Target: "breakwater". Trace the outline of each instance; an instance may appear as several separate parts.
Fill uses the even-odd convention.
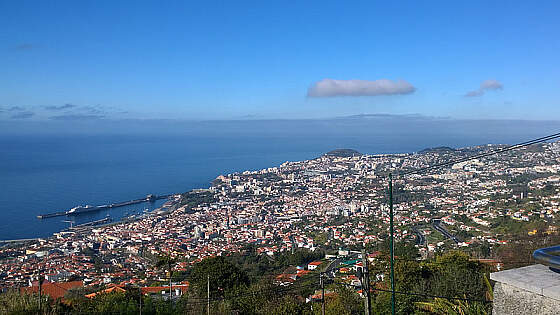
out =
[[[126,201],[104,205],[94,206],[81,206],[75,207],[67,211],[63,211],[55,212],[51,213],[41,214],[36,217],[39,219],[45,219],[54,217],[79,215],[79,214],[106,209],[116,208],[125,206],[147,202],[153,202],[157,200],[166,199],[170,197],[170,194],[157,196],[152,194],[142,198]]]

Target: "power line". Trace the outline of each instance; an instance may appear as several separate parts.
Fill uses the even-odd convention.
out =
[[[423,293],[403,292],[404,291],[394,291],[385,289],[375,288],[370,288],[370,290],[384,292],[392,293],[393,292],[397,294],[413,296],[417,296],[435,298],[440,298],[450,300],[460,300],[474,302],[489,303],[493,303],[493,300],[477,299],[465,298],[436,295],[427,294]],[[335,282],[335,283],[347,285],[346,283],[342,282]]]
[[[506,263],[535,263],[535,261],[533,260],[514,261],[506,260],[500,260],[493,258],[474,258],[470,257],[468,258],[473,259],[469,261],[484,263],[483,261],[479,261],[479,259],[482,260],[493,260],[497,263],[505,264]],[[421,260],[406,258],[396,258],[393,260],[398,261],[405,261],[424,262],[434,264],[442,264],[442,262],[440,262],[429,260]],[[385,259],[389,261],[389,258]]]
[[[491,300],[466,298],[454,297],[435,295],[420,293],[405,292],[399,291],[395,291],[393,292],[397,294],[413,296],[418,296],[434,298],[440,298],[450,300],[459,300],[473,302],[489,303],[493,303],[493,301]],[[390,293],[394,291],[388,290],[376,288],[372,288],[372,290]]]
[[[210,301],[218,301],[226,299],[232,299],[244,297],[254,296],[260,294],[264,292],[269,293],[269,292],[274,293],[284,293],[307,288],[315,287],[317,285],[314,283],[307,283],[309,284],[298,283],[285,288],[281,288],[277,287],[273,288],[266,288],[257,292],[246,293],[230,296],[215,298]],[[316,278],[320,275],[314,275],[307,278],[306,280]],[[205,301],[200,303],[206,303],[207,298],[192,298],[195,299],[200,299]]]
[[[300,285],[296,285],[285,288],[274,288],[262,290],[258,292],[247,293],[230,296],[215,298],[210,300],[211,302],[215,302],[240,298],[247,297],[253,297],[265,293],[287,293],[301,289],[305,289],[309,288],[316,287],[316,284],[312,283],[310,284]],[[187,301],[193,299],[198,300],[198,298],[188,298],[186,303],[189,305],[207,305],[207,299],[201,298],[203,299],[199,299],[205,301],[196,301],[191,304]]]
[[[560,138],[560,133],[554,134],[531,140],[488,152],[477,154],[473,156],[458,159],[436,164],[426,167],[414,170],[406,171],[396,175],[403,177],[410,174],[418,174],[428,170],[435,169],[455,164],[502,153],[534,144]],[[393,202],[392,179],[392,172],[388,173],[389,189],[389,197],[390,219],[390,247],[391,285],[391,296],[392,314],[395,315],[395,297],[396,291],[395,291],[393,270],[394,262],[393,246],[394,242],[393,229]]]
[[[531,140],[508,146],[504,148],[495,150],[488,152],[477,154],[473,156],[462,158],[455,160],[450,161],[436,164],[422,168],[403,172],[395,174],[398,176],[404,176],[414,174],[418,174],[425,171],[438,168],[472,160],[480,158],[494,155],[517,149],[529,146],[534,144],[541,143],[552,140],[560,138],[560,133],[557,133],[538,138]]]

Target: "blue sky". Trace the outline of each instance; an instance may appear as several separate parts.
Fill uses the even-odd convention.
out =
[[[160,118],[205,120],[214,119],[324,118],[376,113],[403,114],[474,119],[559,119],[560,62],[558,56],[560,49],[560,1],[496,1],[405,1],[395,4],[385,2],[271,1],[176,1],[1,1],[0,10],[0,120],[55,120]]]

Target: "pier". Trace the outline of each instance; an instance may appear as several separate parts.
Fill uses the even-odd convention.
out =
[[[43,219],[68,215],[77,215],[83,213],[121,207],[136,204],[147,202],[153,202],[157,200],[166,199],[173,195],[170,194],[158,196],[150,194],[143,198],[137,199],[105,205],[94,206],[78,207],[71,209],[67,211],[54,212],[54,213],[41,214],[36,217],[39,219]]]
[[[14,243],[29,242],[39,241],[42,238],[29,238],[27,239],[20,239],[4,240],[0,240],[0,244]]]
[[[51,213],[47,214],[38,215],[37,218],[40,219],[44,219],[54,217],[62,216],[66,215],[66,211],[62,211],[62,212]]]
[[[72,226],[68,230],[72,231],[79,230],[83,228],[90,227],[109,223],[113,220],[109,217],[107,217],[102,219],[88,222]]]

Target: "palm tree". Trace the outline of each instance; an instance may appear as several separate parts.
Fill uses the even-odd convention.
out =
[[[470,302],[467,300],[450,300],[443,298],[435,298],[433,302],[416,302],[415,304],[418,308],[431,313],[445,315],[449,314],[464,315],[485,315],[489,314],[485,304],[481,302]],[[487,288],[485,295],[486,299],[491,301],[493,298],[493,289],[486,275],[484,273],[483,278]]]
[[[425,311],[435,314],[448,315],[448,314],[465,315],[487,315],[488,313],[483,303],[477,302],[471,302],[464,300],[449,300],[442,298],[435,298],[433,302],[419,302],[415,303],[417,307]]]

